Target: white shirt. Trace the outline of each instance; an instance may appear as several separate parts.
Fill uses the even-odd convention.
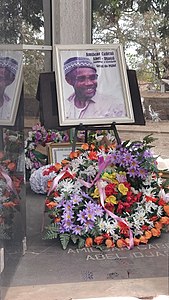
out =
[[[74,93],[67,99],[66,104],[66,119],[77,119],[84,118],[82,119],[89,118],[107,118],[118,117],[118,118],[127,116],[126,115],[126,111],[124,103],[120,102],[119,100],[114,98],[111,96],[107,96],[96,93],[94,97],[91,99],[86,101],[86,104],[84,108],[77,108],[74,103],[75,97],[75,93]]]
[[[6,120],[10,118],[11,112],[11,102],[12,102],[10,98],[5,94],[4,93],[3,99],[4,101],[2,107],[0,107],[0,120]]]

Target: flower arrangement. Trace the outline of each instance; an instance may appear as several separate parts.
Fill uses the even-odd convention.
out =
[[[47,155],[43,154],[40,152],[36,150],[36,149],[38,145],[43,145],[41,146],[45,147],[47,143],[54,142],[58,143],[67,142],[69,141],[69,136],[67,132],[52,130],[46,130],[40,123],[32,127],[32,131],[28,131],[28,136],[25,141],[25,161],[26,169],[33,173],[33,171],[47,164]]]
[[[0,238],[3,239],[9,239],[11,236],[11,228],[15,212],[19,210],[19,206],[20,202],[19,194],[23,180],[23,176],[17,176],[15,173],[17,166],[16,162],[11,160],[7,158],[4,152],[0,152]]]
[[[51,221],[49,226],[47,226],[44,238],[47,239],[59,238],[64,250],[70,241],[78,245],[78,247],[104,246],[109,247],[126,247],[130,248],[141,243],[147,243],[152,238],[160,236],[162,231],[169,223],[169,195],[168,182],[160,178],[157,166],[157,161],[150,148],[153,140],[152,136],[147,136],[141,141],[132,142],[128,141],[123,142],[119,145],[111,145],[107,146],[103,145],[97,147],[93,144],[83,144],[81,148],[71,153],[68,158],[57,164],[48,166],[43,171],[43,176],[48,176],[52,173],[56,173],[54,177],[48,181],[48,194],[46,198],[46,207]]]

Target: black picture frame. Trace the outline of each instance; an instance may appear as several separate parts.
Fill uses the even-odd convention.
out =
[[[36,98],[39,102],[40,116],[40,120],[41,124],[45,126],[45,128],[51,129],[66,130],[75,126],[60,126],[59,122],[59,118],[57,100],[57,96],[55,78],[55,72],[46,72],[39,75],[39,79],[37,93]],[[145,120],[142,107],[141,100],[137,78],[135,70],[127,70],[127,73],[132,102],[135,121],[134,123],[128,123],[125,125],[145,125]],[[117,125],[121,125],[119,122]]]

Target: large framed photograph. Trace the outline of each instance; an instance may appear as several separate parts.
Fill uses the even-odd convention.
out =
[[[15,125],[15,122],[18,109],[23,81],[22,66],[22,62],[23,52],[21,51],[0,50],[0,125],[5,126],[11,126]]]
[[[127,68],[123,51],[122,45],[118,44],[100,45],[55,45],[54,50],[54,60],[55,64],[54,67],[56,79],[57,101],[59,116],[59,120],[60,126],[70,125],[77,125],[81,124],[88,125],[99,125],[110,124],[114,122],[118,124],[129,123],[133,123],[135,122],[131,97],[127,74]]]
[[[49,163],[53,164],[57,163],[61,163],[62,160],[67,158],[72,151],[72,145],[69,143],[49,143],[48,146],[48,159]],[[82,144],[83,143],[76,143],[76,148],[80,148]]]

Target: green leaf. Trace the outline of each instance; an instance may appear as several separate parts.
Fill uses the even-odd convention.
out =
[[[66,249],[68,244],[70,240],[70,234],[64,233],[65,234],[60,234],[60,241],[64,250]]]
[[[76,235],[73,235],[72,233],[71,238],[72,242],[75,244],[78,242],[76,241],[80,238]]]
[[[83,248],[85,245],[85,239],[84,239],[80,237],[79,236],[78,247],[79,248]]]
[[[58,226],[56,224],[52,224],[45,228],[47,230],[43,238],[41,239],[45,240],[52,239],[57,239],[58,235]]]

